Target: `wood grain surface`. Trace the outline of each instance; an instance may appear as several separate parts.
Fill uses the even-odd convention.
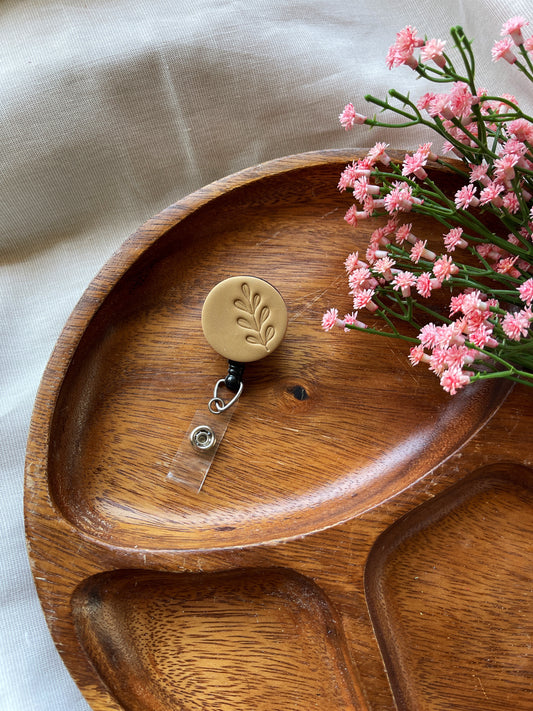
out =
[[[470,387],[450,398],[427,371],[409,366],[404,349],[374,336],[321,332],[320,315],[331,306],[351,311],[343,265],[347,253],[364,247],[378,219],[354,230],[341,219],[350,201],[336,190],[339,173],[358,151],[327,151],[279,159],[218,181],[168,208],[134,233],[92,282],[67,323],[44,374],[32,420],[27,450],[25,512],[29,553],[35,581],[52,636],[68,668],[94,711],[284,711],[492,709],[533,707],[533,642],[531,392],[499,383]],[[279,290],[289,308],[286,338],[272,356],[245,367],[245,388],[200,495],[166,477],[184,433],[226,370],[226,362],[207,345],[200,326],[203,301],[216,282],[241,273],[265,279]],[[429,219],[414,217],[414,228],[431,241],[442,232]],[[445,188],[454,178],[436,167],[433,175]]]

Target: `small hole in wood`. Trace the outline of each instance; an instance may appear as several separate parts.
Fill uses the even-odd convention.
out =
[[[297,385],[287,388],[287,391],[291,393],[298,401],[303,401],[309,398],[309,394],[303,386],[299,385]]]

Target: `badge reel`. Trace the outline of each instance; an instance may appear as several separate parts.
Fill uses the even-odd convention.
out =
[[[169,479],[178,482],[200,493],[218,448],[221,443],[244,387],[242,377],[246,364],[266,357],[278,347],[284,336],[287,325],[287,310],[282,297],[272,285],[257,277],[239,276],[227,279],[219,283],[209,292],[202,309],[202,328],[207,341],[215,351],[228,360],[228,371],[226,376],[215,383],[212,399],[197,411],[173,461],[168,475]]]

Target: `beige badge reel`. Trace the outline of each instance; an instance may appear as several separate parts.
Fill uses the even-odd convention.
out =
[[[284,337],[287,325],[287,311],[285,303],[277,289],[263,279],[249,276],[235,276],[218,283],[209,293],[205,300],[202,311],[202,326],[205,337],[214,350],[228,360],[228,371],[226,377],[218,380],[207,406],[197,411],[189,429],[173,461],[168,477],[200,493],[215,455],[225,433],[238,400],[243,391],[243,375],[246,364],[266,357],[278,347]]]

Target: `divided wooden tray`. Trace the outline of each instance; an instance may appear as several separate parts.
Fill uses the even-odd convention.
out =
[[[531,392],[496,382],[448,396],[425,368],[411,368],[401,348],[374,336],[321,332],[320,315],[332,305],[349,308],[342,263],[349,251],[364,249],[375,220],[354,231],[341,219],[350,202],[335,189],[341,169],[358,151],[328,151],[289,157],[261,165],[212,184],[172,206],[140,228],[94,279],[67,323],[44,374],[33,415],[27,453],[25,510],[28,546],[35,581],[52,636],[70,672],[94,711],[281,711],[507,709],[519,711],[533,708],[533,496]],[[246,368],[245,390],[200,495],[171,481],[166,476],[183,435],[197,409],[206,403],[226,364],[204,341],[199,319],[204,298],[216,282],[239,273],[265,278],[280,290],[290,310],[286,338],[274,355]],[[442,232],[432,221],[414,217],[415,228],[425,236]],[[443,186],[454,177],[434,168]]]

